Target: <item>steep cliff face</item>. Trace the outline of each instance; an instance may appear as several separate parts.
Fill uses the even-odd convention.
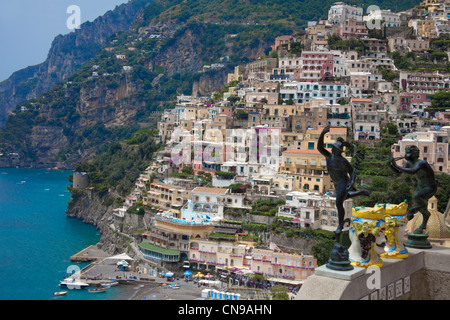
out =
[[[113,213],[113,206],[104,204],[104,199],[93,192],[89,191],[79,191],[72,193],[72,197],[66,212],[66,216],[79,219],[86,223],[91,224],[97,228],[102,236],[97,246],[101,249],[113,255],[122,253],[128,251],[130,242],[132,241],[128,235],[132,233],[136,230],[145,228],[144,217],[139,215],[126,213],[124,218],[120,221],[115,221]]]
[[[177,95],[182,94],[201,96],[209,96],[226,84],[227,73],[233,71],[234,66],[267,54],[274,37],[269,26],[240,24],[232,25],[225,23],[211,24],[197,21],[184,23],[162,20],[157,15],[172,5],[181,2],[176,0],[135,0],[124,6],[99,18],[95,22],[83,25],[81,30],[55,39],[47,61],[37,68],[21,71],[20,75],[33,79],[27,90],[22,90],[23,96],[31,97],[29,93],[63,80],[36,99],[28,100],[13,110],[14,115],[9,116],[0,134],[0,166],[10,166],[73,169],[76,163],[93,159],[108,143],[129,137],[144,123],[151,124],[156,122],[151,113],[174,105]],[[1,99],[16,90],[10,83],[3,83],[0,87],[0,105]],[[203,72],[203,66],[219,63],[223,65],[213,71]],[[77,67],[94,54],[96,55],[69,77]],[[107,41],[107,35],[126,28],[125,32],[117,33]],[[136,14],[143,2],[152,3]],[[290,32],[281,28],[275,32]]]
[[[13,110],[17,105],[22,103],[27,100],[35,98],[61,81],[65,80],[96,54],[100,50],[106,46],[108,42],[108,38],[116,32],[128,30],[133,22],[136,15],[145,5],[146,1],[138,0],[134,0],[127,4],[122,5],[91,22],[87,22],[82,25],[81,29],[66,35],[58,35],[54,40],[49,51],[47,58],[42,64],[26,68],[16,72],[8,79],[0,83],[0,126],[3,124],[9,111]]]
[[[153,70],[158,66],[164,66],[165,75],[169,77],[177,73],[194,73],[200,71],[202,66],[202,61],[198,58],[201,52],[198,34],[194,34],[192,30],[187,29],[172,46],[168,46],[166,51],[156,56],[149,64],[149,68]]]

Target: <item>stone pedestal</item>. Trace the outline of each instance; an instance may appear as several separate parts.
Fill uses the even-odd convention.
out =
[[[420,234],[408,233],[408,241],[403,244],[407,247],[421,249],[431,249],[432,247],[431,243],[428,240],[428,235],[426,234]]]
[[[353,267],[349,259],[349,254],[347,248],[343,245],[339,243],[336,243],[333,248],[331,252],[329,261],[326,265],[326,267],[332,270],[339,271],[348,271],[353,270]]]

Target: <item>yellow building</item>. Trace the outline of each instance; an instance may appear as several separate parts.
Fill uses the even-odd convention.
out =
[[[323,129],[319,126],[318,130],[309,130],[305,133],[301,142],[301,149],[296,149],[292,148],[287,150],[282,153],[282,157],[280,165],[280,173],[288,174],[294,177],[293,188],[294,191],[301,191],[305,192],[312,191],[323,193],[329,190],[333,190],[334,186],[327,172],[326,162],[325,158],[317,149],[317,142]],[[331,145],[336,142],[337,138],[341,137],[345,139],[347,131],[347,128],[330,128],[330,132],[325,135],[324,140],[325,148],[331,150]]]
[[[189,256],[189,262],[194,269],[198,269],[216,271],[217,268],[225,269],[228,267],[235,267],[242,268],[248,264],[246,256],[247,252],[247,245],[242,243],[236,243],[228,241],[211,241],[203,239],[193,239],[190,241]]]
[[[408,26],[414,28],[415,31],[417,36],[424,39],[430,39],[437,38],[438,36],[437,32],[436,21],[434,20],[424,20],[416,19],[414,20],[410,20],[408,24]]]
[[[302,109],[302,106],[298,105],[267,105],[267,104],[263,106],[264,109],[263,114],[267,116],[285,116],[285,117],[298,114]]]
[[[303,133],[289,132],[283,132],[281,133],[282,145],[284,146],[288,149],[299,149],[298,147],[303,139],[304,134]]]
[[[305,133],[302,144],[302,149],[313,150],[317,150],[317,142],[324,127],[320,127],[316,130],[309,130]],[[325,148],[332,150],[331,149],[331,145],[336,142],[338,137],[342,137],[345,141],[347,133],[347,128],[330,128],[330,132],[325,135],[324,140]]]
[[[314,191],[322,193],[329,190],[334,189],[327,171],[325,157],[323,156],[316,150],[289,149],[283,152],[280,167],[280,173],[288,174],[294,177],[293,188],[294,191],[301,191],[305,192],[310,191]]]
[[[190,191],[178,186],[167,185],[160,183],[151,183],[150,188],[147,194],[148,198],[147,204],[151,206],[157,207],[163,210],[169,210],[173,212],[174,216],[179,218],[182,215],[180,210],[185,201],[187,201],[190,197]]]

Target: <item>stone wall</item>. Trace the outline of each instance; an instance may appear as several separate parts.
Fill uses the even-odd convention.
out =
[[[324,266],[317,268],[314,275],[307,279],[296,296],[296,300],[446,300],[450,299],[450,252],[450,248],[435,246],[429,250],[408,249],[410,256],[406,259],[385,259],[382,268],[371,268],[367,269],[355,267],[353,271],[339,272],[328,269]]]

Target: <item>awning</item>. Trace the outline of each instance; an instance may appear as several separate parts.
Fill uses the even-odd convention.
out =
[[[115,256],[109,257],[106,259],[110,259],[125,260],[135,260],[126,254],[124,253],[122,254],[117,255]]]

